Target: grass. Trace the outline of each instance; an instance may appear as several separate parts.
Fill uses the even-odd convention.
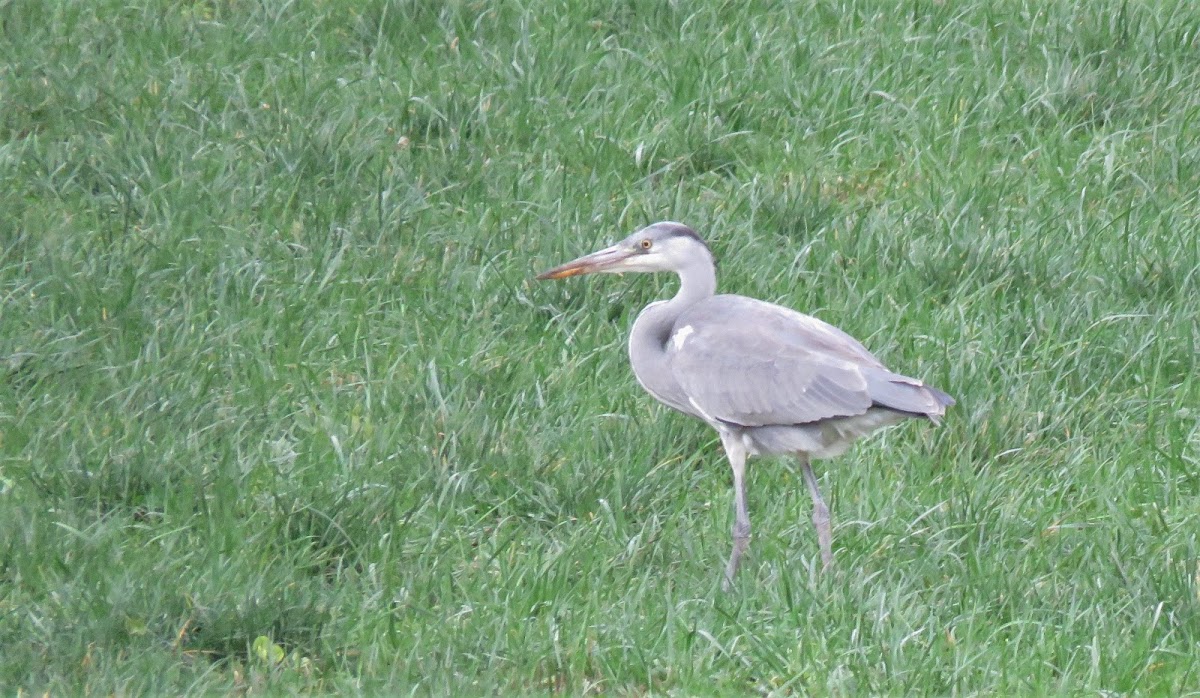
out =
[[[1200,694],[1200,13],[1187,2],[932,2],[752,3],[112,2],[0,2],[0,685],[5,693],[73,694],[340,692],[442,694]],[[959,398],[942,429],[910,425],[881,434],[819,469],[835,522],[836,571],[819,577],[807,493],[786,462],[756,461],[749,476],[755,542],[734,593],[718,591],[731,521],[729,475],[711,430],[654,404],[635,384],[623,353],[626,331],[642,305],[669,292],[669,279],[620,277],[533,284],[532,274],[665,217],[694,224],[717,252],[722,288],[810,311],[858,336],[896,370],[923,377]]]

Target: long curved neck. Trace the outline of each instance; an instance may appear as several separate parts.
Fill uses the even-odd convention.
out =
[[[681,311],[698,302],[714,296],[716,287],[715,267],[710,259],[705,258],[696,260],[678,271],[680,282],[680,289],[669,303],[678,305]]]
[[[715,269],[710,259],[703,259],[692,263],[677,271],[680,281],[679,291],[669,300],[652,303],[640,313],[631,330],[629,341],[629,353],[635,375],[642,386],[659,400],[680,411],[690,414],[696,414],[687,397],[675,381],[667,364],[667,345],[680,315],[690,307],[714,295],[716,287]]]
[[[642,339],[650,339],[659,343],[660,349],[668,340],[677,318],[689,307],[713,296],[716,288],[715,268],[709,259],[699,259],[676,271],[680,281],[679,291],[669,300],[653,303],[641,312],[635,324],[633,334],[635,338],[640,334],[647,335]]]

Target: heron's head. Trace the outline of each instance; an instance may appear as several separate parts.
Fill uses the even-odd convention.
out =
[[[589,273],[606,273],[680,271],[694,264],[713,265],[713,257],[707,245],[691,228],[677,222],[658,222],[643,228],[616,244],[549,270],[539,275],[538,280],[557,279]]]

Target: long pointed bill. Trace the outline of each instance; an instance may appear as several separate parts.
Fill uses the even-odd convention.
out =
[[[632,256],[632,252],[626,249],[613,246],[579,258],[551,269],[536,276],[537,280],[560,279],[578,275],[607,271]]]

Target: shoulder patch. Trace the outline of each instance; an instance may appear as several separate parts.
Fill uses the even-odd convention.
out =
[[[690,325],[686,325],[673,333],[671,341],[675,350],[677,351],[681,350],[687,338],[694,333],[694,328]]]

